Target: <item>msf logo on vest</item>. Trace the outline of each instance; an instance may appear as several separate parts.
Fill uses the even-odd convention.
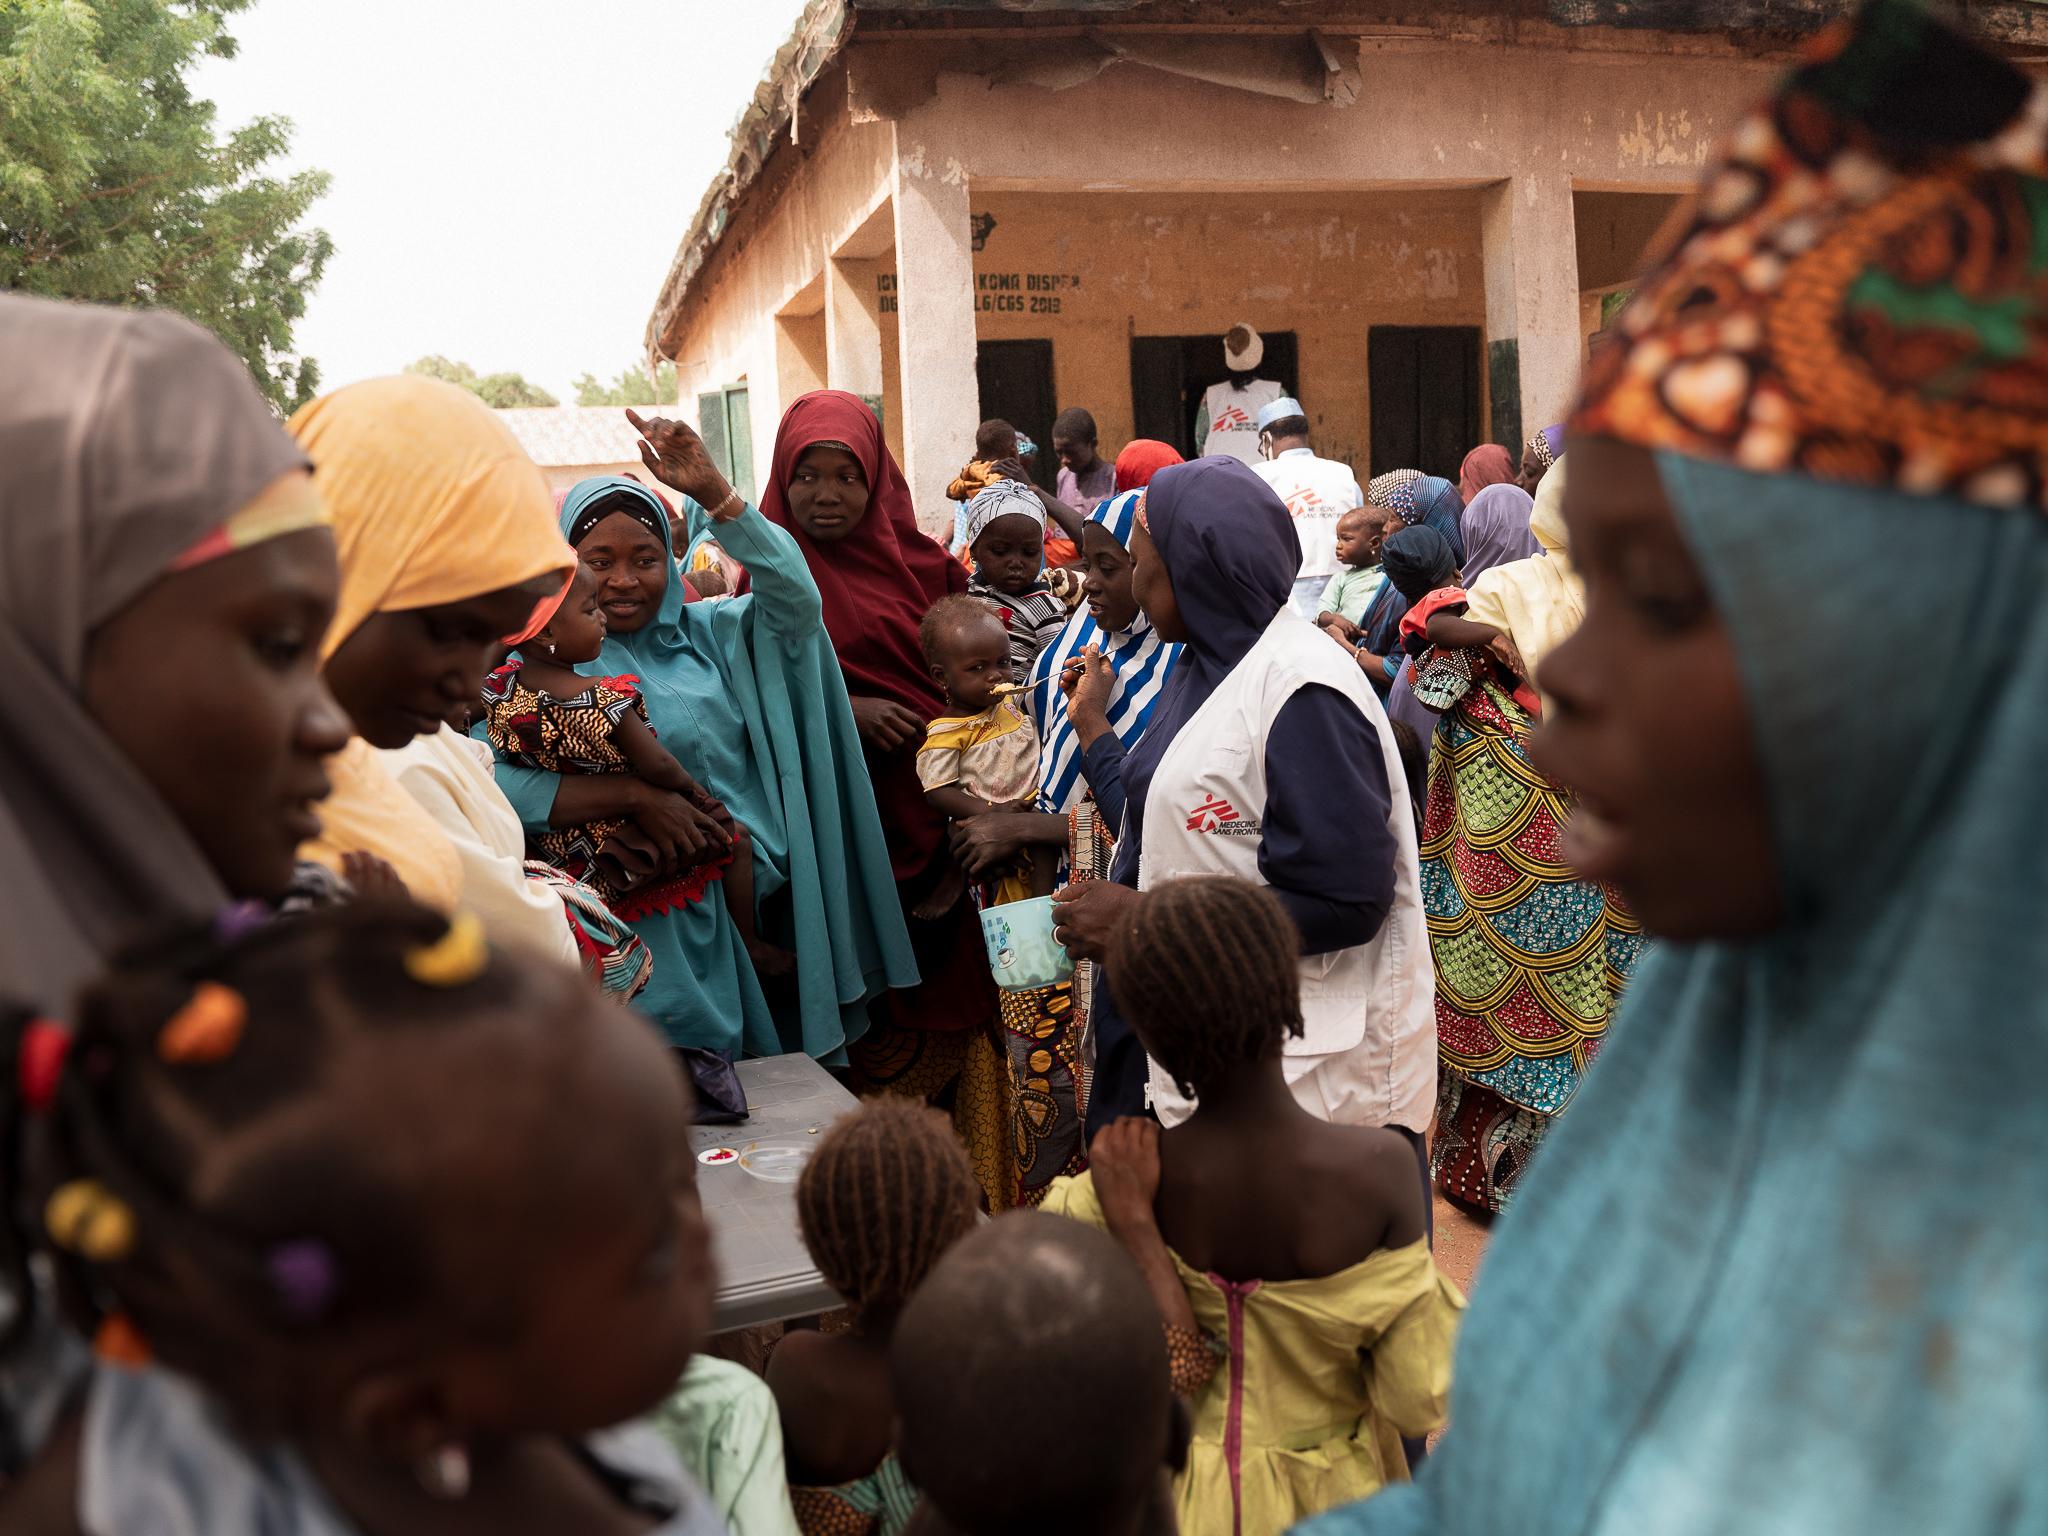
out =
[[[1185,825],[1187,831],[1237,837],[1258,837],[1262,831],[1258,822],[1245,820],[1228,800],[1217,796],[1209,796],[1188,815]]]

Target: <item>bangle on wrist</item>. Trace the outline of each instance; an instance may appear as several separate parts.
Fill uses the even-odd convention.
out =
[[[746,503],[736,488],[729,487],[727,494],[708,510],[707,514],[715,521],[726,521],[745,509]],[[728,514],[729,506],[734,510]]]

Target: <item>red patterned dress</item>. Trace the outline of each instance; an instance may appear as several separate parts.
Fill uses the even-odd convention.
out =
[[[530,688],[522,678],[522,662],[515,658],[487,676],[483,689],[486,727],[491,744],[506,762],[559,774],[614,774],[634,772],[612,736],[628,712],[648,720],[635,676],[594,677],[585,691],[567,700]],[[711,854],[682,872],[651,883],[634,885],[602,850],[606,840],[625,827],[625,818],[594,821],[528,835],[534,856],[600,893],[617,917],[629,923],[699,900],[732,860],[730,849]],[[722,809],[707,798],[698,801],[698,809],[722,816]]]

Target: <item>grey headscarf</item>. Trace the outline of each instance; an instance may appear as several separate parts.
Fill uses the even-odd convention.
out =
[[[120,943],[152,924],[207,915],[227,898],[196,845],[129,761],[89,716],[80,698],[88,637],[163,575],[175,559],[281,476],[307,466],[235,357],[205,330],[168,314],[108,309],[0,294],[0,678],[0,867],[8,880],[7,917],[0,925],[0,991],[37,1007],[59,1007]]]

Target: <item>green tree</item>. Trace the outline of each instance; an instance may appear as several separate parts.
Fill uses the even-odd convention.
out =
[[[502,372],[481,376],[468,364],[452,360],[440,355],[428,355],[407,366],[406,372],[440,379],[457,385],[477,395],[493,408],[534,407],[556,406],[560,403],[556,397],[515,372]]]
[[[606,406],[627,407],[674,405],[677,401],[677,373],[674,363],[661,362],[651,375],[644,366],[628,367],[610,384],[601,384],[593,374],[586,372],[575,382],[576,398],[578,406]]]
[[[269,116],[219,138],[212,103],[194,98],[184,76],[202,56],[232,57],[236,48],[223,23],[251,0],[0,0],[0,288],[96,301],[170,307],[209,327],[241,355],[275,406],[287,412],[316,393],[318,365],[294,351],[293,330],[333,251],[329,235],[302,222],[329,182],[322,172],[278,178],[262,171],[290,146],[290,122]]]

